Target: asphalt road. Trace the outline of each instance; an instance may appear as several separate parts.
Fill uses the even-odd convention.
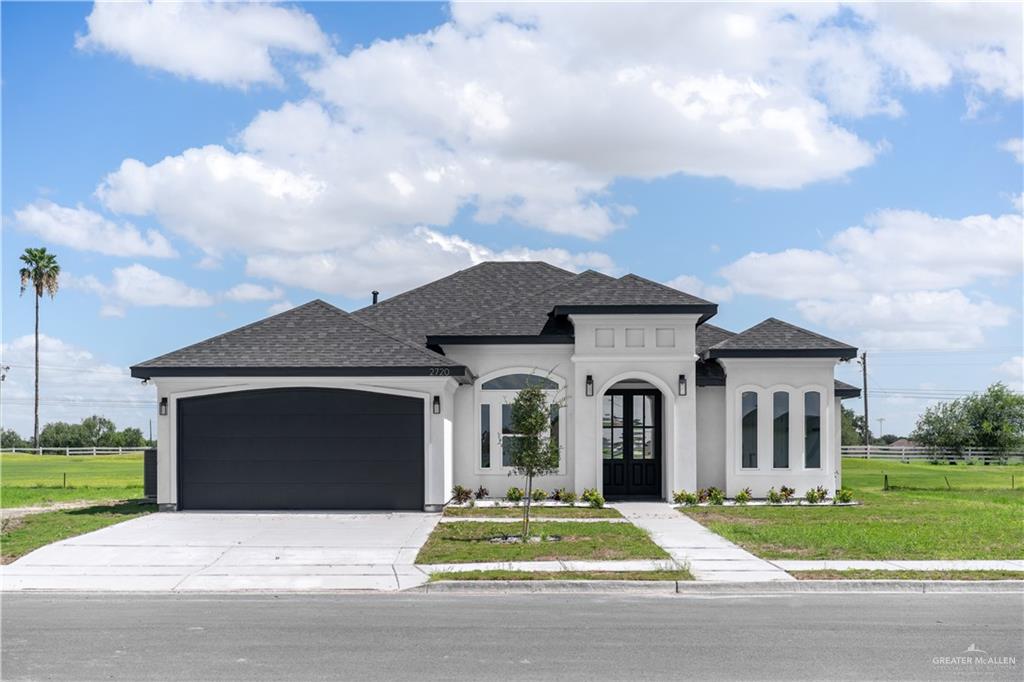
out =
[[[573,680],[705,679],[871,680],[1024,679],[1024,596],[1009,594],[874,594],[713,597],[601,595],[452,595],[156,596],[7,594],[2,597],[2,680],[230,680],[337,679],[374,680],[492,679]],[[988,652],[963,654],[969,648]],[[971,662],[952,662],[963,655]]]

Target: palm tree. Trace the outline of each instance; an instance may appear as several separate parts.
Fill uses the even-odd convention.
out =
[[[20,269],[21,295],[31,285],[35,295],[35,382],[34,405],[34,434],[33,445],[38,447],[39,441],[39,304],[44,292],[49,293],[52,299],[58,291],[59,283],[60,266],[57,262],[56,255],[48,252],[44,246],[39,248],[26,248],[25,253],[20,256],[21,261],[26,265]]]

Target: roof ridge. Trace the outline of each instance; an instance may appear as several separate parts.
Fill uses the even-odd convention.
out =
[[[662,289],[676,293],[682,293],[693,298],[709,304],[713,302],[703,298],[657,281],[632,273],[628,273],[620,278],[620,280],[629,277],[636,279],[655,286]]]
[[[439,360],[450,363],[457,364],[452,360],[423,346],[418,345],[406,339],[403,339],[366,322],[347,312],[330,304],[325,304],[342,314],[348,319],[364,327],[393,340],[401,344],[435,360]]]
[[[608,276],[592,269],[586,271],[574,274],[572,278],[562,281],[521,298],[498,308],[494,308],[471,317],[453,326],[447,328],[445,331],[453,331],[458,329],[475,321],[494,315],[511,307],[533,299],[548,292],[576,281],[583,275],[589,273]],[[599,287],[604,285],[606,283],[602,283]],[[616,281],[612,277],[611,281]]]
[[[326,302],[319,298],[315,298],[307,302],[241,326],[212,336],[141,362],[137,365],[144,365],[155,362],[169,356],[194,347],[256,326],[297,310],[319,303],[333,309],[348,314],[343,310]]]
[[[554,270],[558,270],[570,274],[574,274],[569,271],[550,264],[543,261],[514,261],[484,260],[462,269],[458,270],[440,278],[426,282],[418,286],[399,293],[393,296],[380,301],[375,304],[370,304],[352,312],[353,315],[370,309],[374,307],[390,303],[396,300],[425,288],[431,286],[453,279],[464,274],[475,270],[489,264],[506,263],[523,263],[540,264]]]

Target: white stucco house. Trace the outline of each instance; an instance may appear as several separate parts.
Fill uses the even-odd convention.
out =
[[[159,403],[158,501],[163,509],[437,509],[449,499],[452,486],[486,487],[494,497],[523,482],[511,476],[501,446],[509,434],[509,405],[518,387],[539,382],[552,398],[551,435],[562,449],[559,472],[538,482],[543,488],[598,489],[609,499],[637,497],[668,499],[674,490],[719,487],[730,496],[749,486],[756,497],[785,484],[801,492],[818,484],[833,492],[840,484],[840,399],[858,395],[857,389],[834,380],[835,364],[856,357],[854,347],[772,318],[736,334],[710,324],[716,304],[632,274],[617,278],[591,271],[576,274],[541,262],[486,262],[393,297],[350,313],[318,300],[131,367],[132,375],[156,383]]]

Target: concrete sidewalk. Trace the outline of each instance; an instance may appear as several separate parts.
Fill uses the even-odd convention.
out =
[[[413,565],[418,552],[439,519],[439,514],[378,512],[341,513],[180,513],[152,514],[45,546],[0,569],[0,583],[5,591],[35,590],[118,591],[164,591],[183,592],[264,590],[287,591],[322,590],[398,590],[422,584],[428,577]]]
[[[718,535],[681,513],[666,502],[622,502],[608,505],[616,509],[635,525],[648,531],[653,541],[666,550],[680,564],[688,565],[697,581],[732,582],[791,581],[796,580],[778,566],[759,558]]]
[[[861,569],[894,571],[917,570],[921,571],[990,570],[1024,571],[1024,560],[823,560],[771,560],[772,564],[786,571],[840,570]]]

